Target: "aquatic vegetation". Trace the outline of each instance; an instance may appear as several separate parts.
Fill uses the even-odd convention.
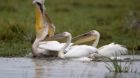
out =
[[[125,62],[124,66],[123,64],[122,66],[122,62],[117,60],[118,59],[111,60],[110,58],[110,63],[105,62],[106,65],[105,66],[110,72],[121,73],[132,72],[136,73],[137,72],[136,68],[134,71],[133,65],[133,61],[129,62]]]

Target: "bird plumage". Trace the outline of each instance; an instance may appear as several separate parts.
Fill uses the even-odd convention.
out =
[[[116,56],[120,56],[122,54],[126,54],[127,53],[127,49],[121,45],[120,44],[110,43],[110,44],[103,46],[100,48],[98,48],[98,53],[102,55],[107,57]]]
[[[90,40],[92,40],[91,38],[92,36],[94,38],[93,40],[95,40],[92,46],[86,45],[72,45],[66,53],[64,53],[65,49],[64,51],[65,48],[61,48],[63,49],[59,51],[59,55],[60,53],[59,57],[62,58],[77,58],[90,57],[92,55],[91,59],[92,58],[93,58],[97,57],[93,55],[97,55],[101,57],[105,57],[120,56],[122,54],[123,54],[127,53],[127,49],[121,45],[113,43],[106,45],[100,48],[96,48],[96,47],[98,44],[100,36],[99,32],[95,30],[92,31],[88,33],[90,34],[92,35],[90,36],[89,36],[85,37],[85,38],[78,41],[78,44],[80,41],[80,43],[84,41],[85,43],[85,40],[86,39],[88,39],[87,37],[90,37],[90,38]],[[84,35],[88,34],[87,33],[85,34]]]
[[[47,15],[46,13],[45,15],[45,10],[44,1],[46,0],[34,0],[33,3],[35,3],[36,9],[36,38],[34,42],[33,41],[32,49],[32,53],[34,56],[49,55],[57,55],[59,50],[63,47],[61,46],[64,46],[64,44],[62,44],[56,41],[50,42],[52,41],[48,41],[40,43],[42,42],[40,41],[44,41],[47,35],[49,35],[50,40],[51,39],[54,38],[71,38],[71,34],[67,32],[64,32],[60,34],[54,35],[53,36],[54,32],[49,32],[53,30],[52,29],[53,28],[55,27],[52,27],[50,31],[49,29],[50,23],[49,25],[46,21],[45,17],[46,15],[49,20],[50,22],[50,20]],[[51,24],[53,26],[54,26],[52,23]],[[68,46],[67,44],[66,47]],[[70,39],[66,39],[68,40]],[[51,36],[53,37],[50,37]]]
[[[64,56],[66,57],[64,58],[77,58],[84,57],[88,57],[90,54],[98,52],[97,51],[97,49],[91,46],[85,45],[77,45],[70,47],[70,48],[66,53]]]
[[[67,32],[65,32],[63,33],[53,37],[51,38],[57,37],[58,39],[58,36],[61,37],[67,37],[67,42],[65,43],[60,43],[57,41],[46,41],[42,42],[49,33],[49,31],[50,33],[50,36],[48,37],[53,36],[54,32],[53,33],[51,32],[50,31],[52,31],[53,27],[49,29],[49,25],[46,21],[44,17],[45,15],[44,10],[45,12],[44,1],[45,0],[34,0],[34,2],[36,5],[36,29],[37,33],[36,35],[36,39],[33,44],[32,49],[33,56],[34,55],[51,55],[56,53],[50,53],[53,52],[58,52],[59,50],[58,56],[61,58],[75,58],[88,57],[90,54],[97,53],[103,56],[110,57],[114,55],[116,55],[118,56],[127,52],[127,49],[121,45],[112,43],[108,45],[106,45],[100,48],[99,49],[95,48],[97,46],[100,36],[99,32],[95,30],[93,30],[89,33],[90,35],[81,40],[77,42],[78,44],[81,43],[93,40],[95,40],[94,44],[92,46],[84,45],[80,45],[70,46],[74,43],[71,43],[71,34]],[[86,35],[88,34],[83,34]]]
[[[53,51],[60,51],[60,49],[67,43],[61,43],[57,41],[43,41],[45,42],[40,42],[39,44],[39,48]],[[69,50],[70,46],[74,43],[70,43],[70,45],[65,49],[68,50]]]

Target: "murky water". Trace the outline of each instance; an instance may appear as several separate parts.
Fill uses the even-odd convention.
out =
[[[84,62],[80,61],[62,60],[53,59],[49,60],[44,58],[38,59],[39,58],[34,59],[30,58],[0,58],[0,78],[140,78],[140,61],[135,61],[133,65],[134,69],[137,69],[137,73],[123,73],[117,74],[110,72],[106,69],[105,64],[104,62]],[[140,59],[140,56],[133,56],[135,57],[139,59]],[[124,64],[124,62],[121,63]]]

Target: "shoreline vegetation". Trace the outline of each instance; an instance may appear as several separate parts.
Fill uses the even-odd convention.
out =
[[[70,32],[73,36],[76,36],[80,34],[85,33],[91,30],[96,30],[100,32],[101,36],[100,41],[98,47],[108,44],[112,42],[124,45],[128,48],[129,52],[129,54],[140,54],[140,4],[139,6],[140,0],[109,0],[104,0],[106,1],[100,0],[46,0],[45,4],[46,8],[46,11],[52,20],[56,27],[56,33],[54,34],[60,33],[66,31]],[[2,0],[0,3],[0,56],[5,57],[19,57],[24,56],[28,53],[31,52],[31,47],[33,42],[35,38],[35,7],[33,3],[32,5],[32,0]],[[89,42],[86,44],[91,44],[94,42]]]

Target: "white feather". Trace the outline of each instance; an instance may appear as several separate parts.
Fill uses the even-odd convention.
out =
[[[61,48],[62,47],[60,43],[56,41],[48,41],[44,42],[40,42],[39,45],[40,43],[39,48],[48,50],[59,51]]]
[[[45,42],[40,42],[39,44],[39,48],[53,51],[60,51],[61,49],[66,43],[61,43],[57,41],[43,41]],[[66,51],[68,51],[70,47],[73,43],[71,43],[66,49]]]
[[[112,43],[104,46],[100,48],[98,48],[98,49],[91,46],[85,45],[77,45],[70,47],[73,43],[72,42],[69,46],[69,47],[66,48],[66,54],[63,55],[67,58],[79,58],[80,60],[80,57],[88,57],[90,54],[95,53],[98,51],[98,53],[104,56],[109,57],[116,56],[120,56],[121,54],[125,54],[127,53],[127,49],[121,45]],[[57,41],[46,41],[44,42],[40,42],[39,44],[39,48],[42,49],[53,51],[60,51],[61,49],[66,43],[60,43]]]
[[[100,48],[98,48],[98,49],[91,46],[85,45],[77,45],[70,47],[72,48],[67,48],[70,49],[66,51],[68,52],[64,55],[64,57],[69,58],[79,58],[80,59],[82,57],[88,57],[89,55],[97,52],[101,55],[108,57],[116,56],[120,56],[122,54],[126,54],[127,53],[127,49],[121,45],[112,43],[107,45],[106,45]]]
[[[80,58],[73,58],[70,60],[82,61],[91,61],[93,59],[86,57],[82,57]]]
[[[64,56],[64,57],[69,58],[76,58],[83,57],[87,57],[91,54],[97,52],[97,49],[93,47],[86,45],[78,45],[74,46],[73,45],[70,49],[69,47],[69,51],[67,51],[67,52]]]
[[[121,45],[112,43],[107,45],[106,45],[98,49],[99,54],[100,54],[107,57],[116,56],[120,56],[122,54],[126,54],[127,53],[127,49]]]

